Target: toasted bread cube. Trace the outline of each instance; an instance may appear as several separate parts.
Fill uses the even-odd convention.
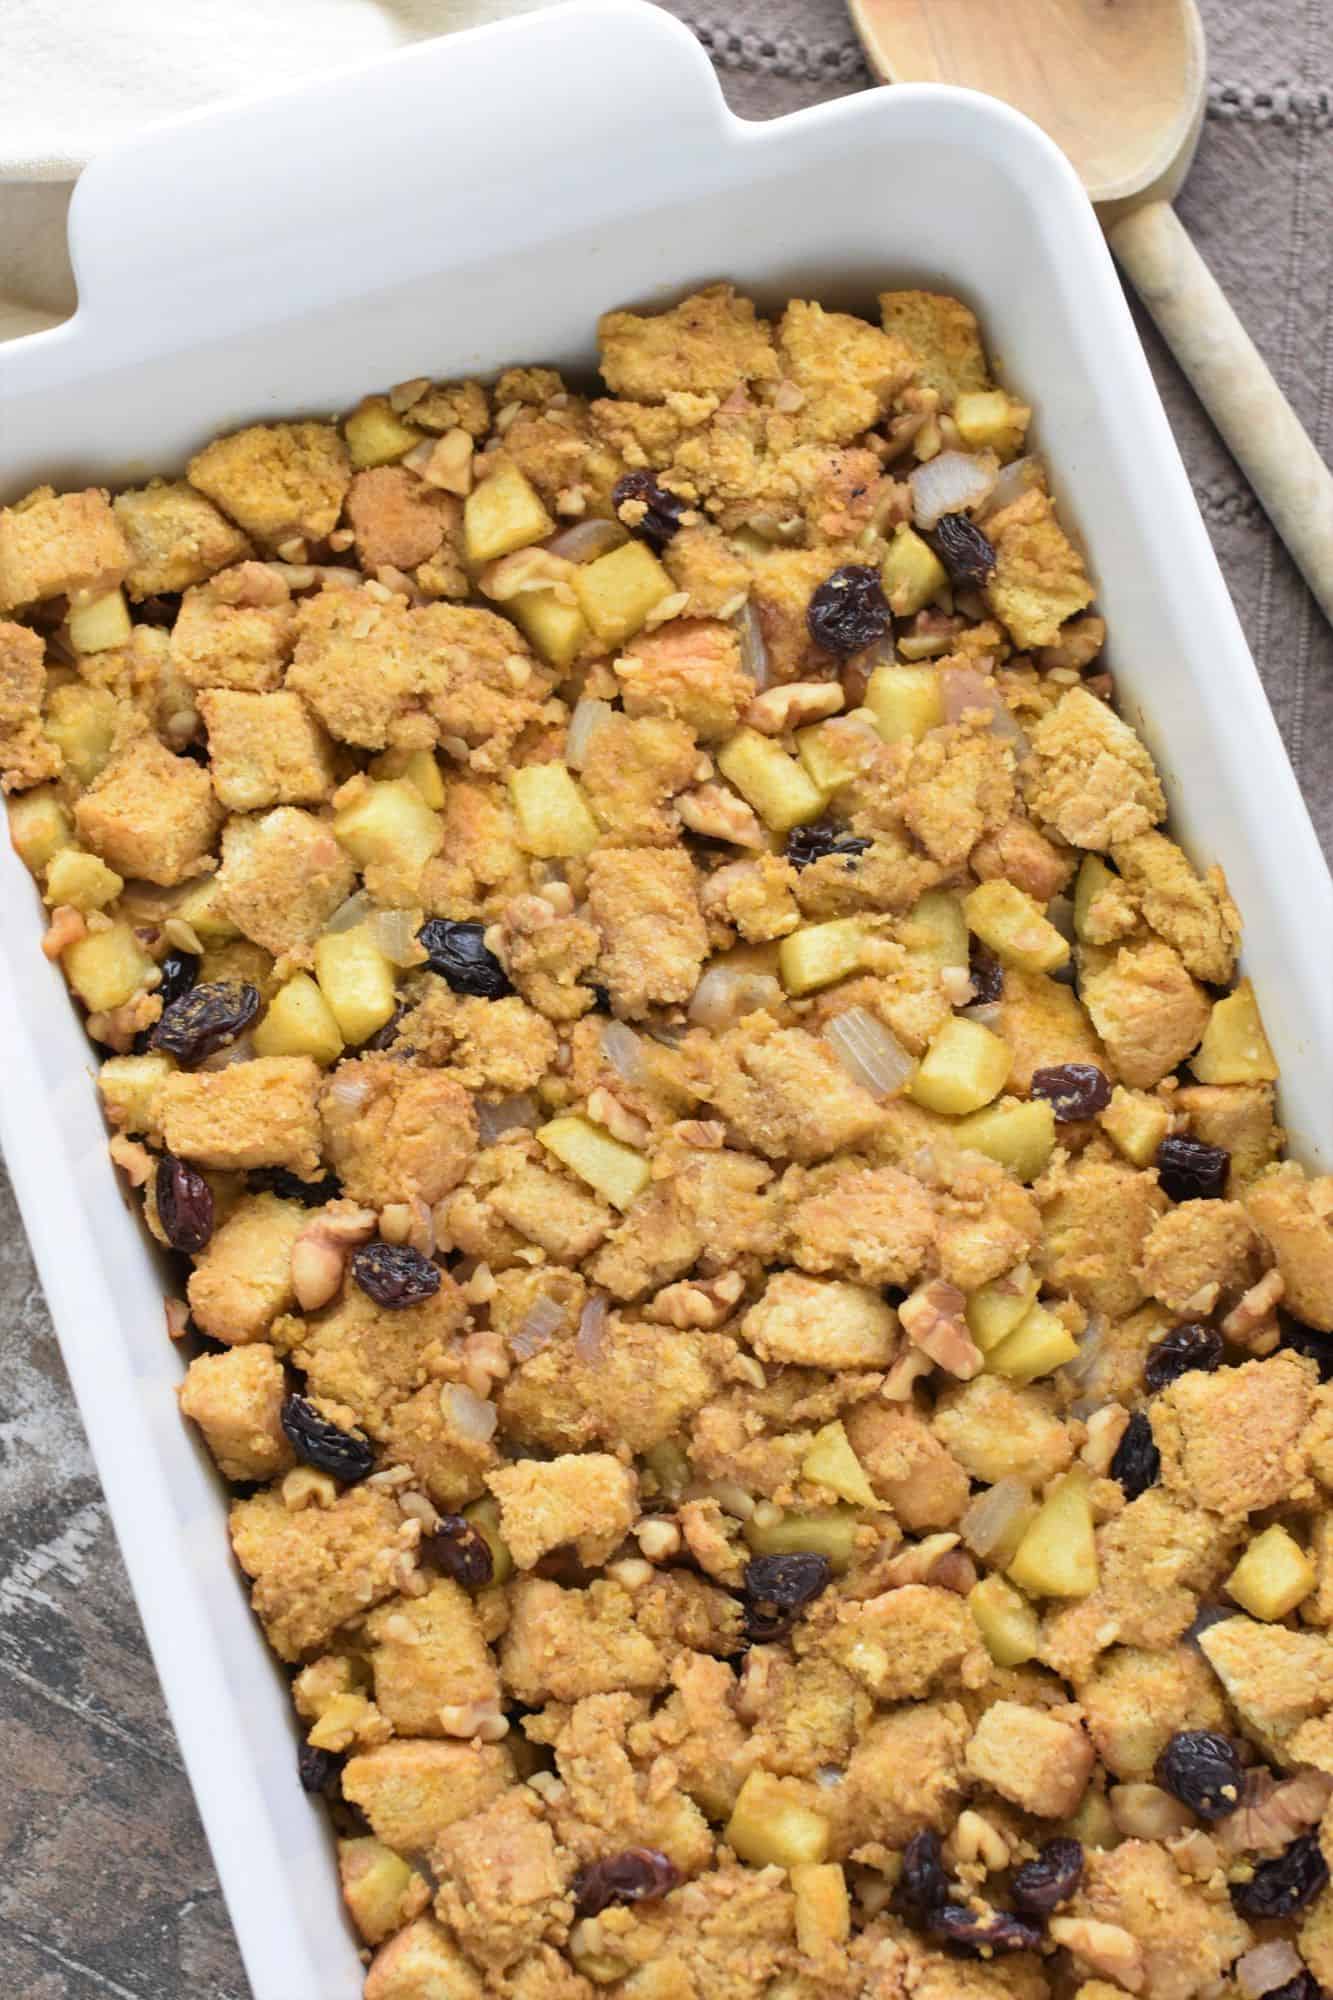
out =
[[[654,607],[673,592],[672,580],[661,563],[644,542],[632,540],[577,569],[573,582],[582,612],[595,637],[607,647],[618,647],[641,630]]]
[[[998,389],[966,391],[957,397],[952,414],[964,443],[972,450],[992,449],[1004,460],[1021,451],[1032,413],[1030,407]]]
[[[965,1755],[969,1773],[1024,1810],[1049,1819],[1063,1819],[1076,1809],[1086,1789],[1095,1758],[1093,1743],[1080,1726],[1076,1709],[1059,1714],[1035,1710],[1017,1702],[1002,1700],[990,1704],[979,1720]]]
[[[1153,1163],[1160,1143],[1171,1127],[1171,1112],[1162,1100],[1118,1085],[1113,1089],[1111,1101],[1098,1115],[1098,1122],[1119,1152],[1134,1165],[1145,1168]]]
[[[155,736],[145,735],[132,739],[109,762],[74,807],[75,823],[84,842],[127,879],[139,877],[163,886],[173,885],[200,871],[198,865],[211,850],[223,817],[206,772],[191,759],[174,756]]]
[[[10,836],[15,851],[32,874],[40,874],[61,850],[72,845],[74,840],[72,821],[68,810],[55,789],[43,786],[11,799],[7,805]]]
[[[370,1966],[364,1989],[364,2000],[482,2000],[483,1986],[479,1975],[442,1926],[429,1915],[422,1915],[382,1946]]]
[[[256,1053],[262,1056],[307,1055],[324,1067],[336,1061],[345,1045],[337,1020],[322,990],[308,974],[298,973],[283,985],[270,1002],[266,1012],[252,1033]]]
[[[601,836],[580,785],[563,762],[524,766],[511,772],[510,791],[523,847],[538,858],[568,858],[588,853]]]
[[[881,738],[890,743],[903,740],[920,741],[928,731],[943,723],[943,706],[938,673],[929,665],[885,665],[874,668],[867,685],[863,704],[872,713]]]
[[[759,1768],[747,1775],[722,1837],[741,1859],[757,1867],[773,1865],[786,1868],[823,1862],[830,1843],[830,1821],[806,1805],[804,1789],[794,1781],[781,1779]]]
[[[931,890],[922,895],[907,915],[900,920],[896,933],[897,941],[915,956],[926,959],[939,970],[965,969],[969,962],[969,933],[962,900],[952,892]]]
[[[1253,1539],[1225,1583],[1226,1593],[1255,1617],[1270,1623],[1287,1617],[1312,1592],[1316,1582],[1316,1567],[1310,1558],[1282,1524],[1274,1524]]]
[[[463,527],[466,559],[474,568],[545,538],[554,532],[555,524],[533,486],[516,465],[501,463],[475,486],[464,502]]]
[[[335,529],[351,478],[350,463],[342,441],[333,425],[312,422],[255,425],[212,441],[188,463],[189,483],[212,500],[254,539],[275,546],[292,537],[320,541]]]
[[[152,1138],[160,1138],[160,1091],[165,1078],[173,1072],[175,1065],[166,1055],[148,1051],[141,1055],[110,1056],[98,1069],[97,1086],[108,1122],[118,1131],[133,1135],[144,1134]]]
[[[63,594],[104,591],[118,584],[130,565],[131,553],[104,492],[93,489],[58,496],[45,488],[16,507],[0,510],[0,612]]]
[[[389,750],[372,759],[368,767],[369,776],[379,780],[402,779],[412,784],[432,811],[441,811],[445,804],[446,794],[444,781],[437,756],[430,749]]]
[[[573,1115],[553,1119],[537,1131],[539,1141],[571,1170],[619,1210],[627,1210],[651,1178],[651,1165],[644,1154],[626,1145],[584,1117]]]
[[[343,1898],[356,1929],[366,1944],[377,1945],[397,1932],[429,1906],[431,1894],[427,1881],[410,1864],[373,1836],[359,1836],[338,1841],[338,1864]]]
[[[444,845],[443,819],[428,806],[417,787],[405,778],[375,782],[355,779],[338,794],[338,807],[333,822],[334,835],[362,873],[368,890],[375,899],[391,907],[413,906],[417,900],[422,871]]]
[[[212,780],[217,797],[231,812],[246,813],[281,804],[314,804],[330,796],[335,782],[333,747],[324,730],[299,695],[286,691],[259,693],[209,688],[198,695],[198,706],[207,727]]]
[[[857,918],[847,918],[807,927],[783,937],[778,948],[778,968],[783,985],[790,995],[797,997],[816,991],[848,976],[860,967],[865,940],[864,926]]]
[[[995,548],[998,564],[984,592],[990,610],[1006,627],[1020,649],[1057,644],[1061,625],[1090,604],[1095,595],[1081,556],[1062,528],[1048,495],[1034,487],[989,518],[986,531]]]
[[[974,1340],[984,1354],[999,1345],[1022,1321],[1035,1303],[1041,1282],[1028,1264],[1024,1263],[973,1292],[966,1303],[965,1316]]]
[[[42,724],[44,735],[58,748],[66,769],[83,788],[89,786],[109,762],[123,725],[123,713],[114,695],[107,689],[72,681],[51,690]]]
[[[1059,1479],[1028,1528],[1007,1570],[1011,1581],[1034,1596],[1081,1598],[1089,1596],[1098,1584],[1098,1563],[1087,1475],[1080,1466]]]
[[[752,1518],[743,1525],[745,1538],[753,1553],[760,1555],[803,1553],[815,1553],[827,1556],[835,1573],[844,1574],[853,1560],[860,1521],[857,1513],[845,1506],[832,1509],[784,1511],[776,1522],[759,1522]]]
[[[941,560],[919,534],[904,524],[899,524],[881,567],[882,588],[892,611],[898,617],[912,617],[948,587],[948,575]],[[892,669],[876,669],[881,672]]]
[[[1279,1072],[1264,1029],[1250,979],[1243,979],[1232,993],[1214,1003],[1202,1040],[1189,1065],[1200,1083],[1219,1085],[1263,1083],[1276,1081]]]
[[[312,1218],[299,1202],[263,1193],[242,1196],[198,1257],[186,1288],[193,1318],[203,1333],[229,1346],[240,1346],[269,1338],[277,1317],[290,1311],[295,1303],[291,1266],[293,1246]]]
[[[992,1660],[1000,1667],[1017,1666],[1036,1657],[1041,1643],[1040,1621],[1027,1601],[1000,1575],[992,1574],[980,1580],[968,1595],[967,1602]]]
[[[908,343],[917,362],[921,385],[936,390],[947,405],[964,392],[985,389],[990,382],[976,316],[957,297],[914,290],[881,293],[879,301],[883,328]]]
[[[957,1142],[996,1161],[1026,1184],[1038,1178],[1048,1164],[1055,1145],[1056,1130],[1053,1106],[1047,1101],[1006,1098],[961,1120],[953,1131]]]
[[[963,907],[969,929],[1006,964],[1033,974],[1050,973],[1069,962],[1070,945],[1045,915],[1035,899],[1004,878],[982,882],[964,898]]]
[[[426,433],[405,421],[393,410],[386,396],[366,397],[343,422],[343,432],[352,465],[358,470],[394,463],[425,438]]]
[[[391,1019],[396,1003],[394,968],[381,950],[369,925],[364,923],[345,931],[328,933],[318,939],[314,948],[315,970],[319,988],[344,1041],[357,1047]]]
[[[162,1084],[163,1126],[169,1151],[204,1168],[245,1170],[262,1166],[287,1166],[299,1174],[313,1176],[320,1166],[320,1129],[316,1098],[320,1074],[316,1065],[305,1057],[268,1057],[237,1063],[215,1072],[175,1073]]]
[[[257,1342],[219,1354],[204,1354],[194,1358],[178,1391],[181,1412],[199,1427],[223,1477],[238,1481],[266,1481],[291,1466],[296,1457],[280,1423],[287,1385],[282,1364],[272,1345]]]
[[[69,846],[56,853],[47,869],[44,899],[52,907],[67,905],[85,912],[106,907],[119,895],[124,886],[124,879],[97,857]]]
[[[560,671],[567,669],[578,655],[587,636],[588,624],[580,607],[559,597],[553,589],[525,591],[509,602],[506,608],[533,647],[548,664]]]
[[[142,948],[131,924],[116,921],[107,929],[96,931],[66,947],[60,961],[69,985],[91,1014],[109,1012],[125,1004],[146,985],[157,969],[153,960]]]
[[[137,601],[159,593],[180,593],[249,554],[247,539],[203,496],[183,481],[154,484],[119,495],[112,503],[115,518],[129,545],[132,562],[124,580],[130,598]]]
[[[926,1109],[950,1115],[965,1115],[990,1103],[1004,1086],[1012,1058],[1008,1044],[977,1022],[954,1016],[937,1032],[908,1087],[908,1094]]]
[[[852,1446],[841,1421],[833,1421],[818,1430],[801,1463],[802,1477],[812,1483],[827,1487],[852,1506],[876,1509],[880,1503]]]
[[[768,827],[779,834],[819,817],[826,799],[799,762],[786,753],[777,742],[749,728],[742,728],[726,741],[716,755],[719,770],[733,784]]]
[[[986,1356],[986,1368],[1022,1383],[1030,1382],[1064,1365],[1078,1354],[1078,1343],[1061,1320],[1040,1304],[1034,1304],[1017,1327],[995,1346]]]
[[[128,645],[133,627],[123,591],[118,588],[71,605],[66,623],[70,644],[75,653],[88,655]]]

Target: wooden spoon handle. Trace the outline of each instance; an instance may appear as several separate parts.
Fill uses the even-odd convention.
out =
[[[1108,230],[1110,245],[1243,470],[1326,615],[1333,621],[1333,474],[1323,460],[1172,208],[1166,202],[1152,202],[1128,213]]]

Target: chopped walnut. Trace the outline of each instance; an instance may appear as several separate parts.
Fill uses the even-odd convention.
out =
[[[1281,1333],[1275,1312],[1285,1293],[1285,1281],[1279,1268],[1273,1267],[1245,1292],[1234,1308],[1224,1316],[1220,1324],[1222,1334],[1226,1340],[1260,1358],[1272,1353],[1278,1345]]]
[[[742,719],[747,725],[766,735],[780,736],[805,725],[837,714],[843,708],[845,697],[842,687],[835,681],[819,682],[792,682],[766,689],[751,702]]]
[[[341,1199],[318,1211],[293,1242],[291,1253],[291,1280],[296,1300],[302,1311],[314,1311],[327,1304],[338,1293],[343,1281],[347,1259],[353,1249],[370,1241],[378,1229],[375,1212]]]
[[[679,794],[674,803],[683,825],[692,832],[737,846],[759,849],[766,846],[764,832],[756,815],[737,795],[719,784],[709,783]]]
[[[1052,1942],[1065,1948],[1095,1972],[1101,1973],[1132,1994],[1143,1990],[1146,1973],[1144,1953],[1137,1940],[1121,1926],[1089,1919],[1057,1916],[1050,1920],[1047,1930]]]
[[[983,1356],[973,1340],[964,1316],[966,1299],[958,1288],[942,1280],[931,1280],[908,1296],[899,1308],[899,1320],[909,1337],[933,1362],[961,1380],[969,1380],[982,1370]]]
[[[83,940],[88,934],[88,927],[83,913],[69,905],[59,905],[52,911],[51,920],[42,940],[42,951],[49,960],[56,960],[70,946]]]
[[[744,1294],[746,1282],[738,1272],[725,1272],[714,1278],[682,1280],[664,1288],[642,1309],[646,1319],[683,1330],[688,1328],[715,1329],[731,1317]]]
[[[599,1086],[589,1093],[586,1105],[587,1115],[593,1122],[602,1126],[616,1139],[627,1145],[641,1149],[647,1146],[651,1137],[651,1128],[647,1120],[627,1108],[605,1087]]]

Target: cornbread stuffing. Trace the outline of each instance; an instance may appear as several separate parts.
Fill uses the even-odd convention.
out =
[[[611,311],[600,324],[601,395],[539,366],[478,382],[385,385],[340,420],[259,423],[204,444],[179,475],[124,492],[39,490],[0,511],[0,765],[13,841],[47,904],[44,946],[86,1013],[113,1145],[157,1241],[190,1261],[180,1405],[231,1486],[231,1542],[269,1644],[292,1673],[301,1783],[327,1805],[368,2000],[1310,2000],[1333,1986],[1333,1182],[1282,1158],[1273,1062],[1224,878],[1174,843],[1153,756],[1116,709],[1089,560],[1062,524],[1027,434],[1033,411],[994,381],[974,313],[951,296],[888,291],[870,318],[795,299],[774,320],[722,283],[658,312]]]

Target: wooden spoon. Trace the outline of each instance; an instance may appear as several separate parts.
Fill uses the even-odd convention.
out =
[[[855,24],[874,72],[887,82],[943,82],[977,88],[1022,110],[1060,145],[1083,180],[1116,255],[1242,468],[1325,613],[1333,620],[1333,477],[1171,207],[1193,158],[1207,102],[1204,33],[1195,0],[922,0],[848,0]]]

